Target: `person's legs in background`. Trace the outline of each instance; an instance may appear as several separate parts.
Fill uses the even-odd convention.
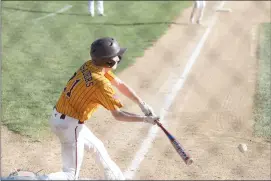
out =
[[[201,24],[202,19],[204,14],[204,10],[206,5],[206,2],[204,1],[199,1],[199,8],[198,6],[199,13],[198,11],[199,14],[198,15],[197,24]]]
[[[88,3],[88,9],[91,16],[94,16],[95,15],[94,6],[94,0],[89,0]]]
[[[104,16],[104,7],[103,0],[98,0],[97,3],[97,7],[98,15],[100,16]]]
[[[196,12],[197,6],[197,1],[194,2],[194,3],[190,17],[190,21],[193,25],[194,23],[194,17]]]

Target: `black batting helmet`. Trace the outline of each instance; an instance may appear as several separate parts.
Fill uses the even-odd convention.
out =
[[[121,48],[118,43],[114,38],[109,37],[106,37],[95,40],[91,45],[90,52],[90,55],[95,64],[95,65],[108,68],[112,68],[115,64],[116,63],[112,58],[117,56],[121,59],[127,48]]]

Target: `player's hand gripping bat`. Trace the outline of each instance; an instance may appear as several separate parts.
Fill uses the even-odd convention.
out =
[[[187,165],[191,165],[193,162],[192,158],[190,156],[184,149],[180,143],[167,131],[159,121],[156,121],[157,125],[161,128],[168,138],[177,152],[181,157]]]

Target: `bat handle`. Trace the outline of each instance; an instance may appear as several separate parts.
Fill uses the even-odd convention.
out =
[[[160,128],[162,125],[159,121],[159,120],[160,119],[156,120],[155,121]]]
[[[159,120],[157,120],[155,121],[160,128],[168,135],[169,134],[167,130],[163,127],[162,123],[159,122]]]

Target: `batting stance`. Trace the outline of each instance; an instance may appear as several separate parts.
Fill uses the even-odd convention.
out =
[[[201,1],[195,1],[194,4],[191,14],[190,19],[191,23],[194,24],[194,20],[196,16],[196,22],[197,24],[201,24],[201,21],[203,17],[204,11],[206,4],[207,3],[203,0]]]
[[[84,149],[94,151],[96,155],[97,161],[104,170],[105,179],[110,180],[125,180],[121,170],[111,159],[103,144],[87,127],[84,123],[91,118],[91,116],[98,107],[100,105],[110,111],[114,118],[119,121],[132,122],[144,122],[156,125],[155,120],[159,119],[153,112],[152,108],[145,103],[134,91],[112,73],[110,69],[116,69],[121,60],[127,48],[121,48],[115,39],[106,37],[97,40],[92,43],[90,51],[91,60],[84,63],[72,76],[69,80],[54,108],[51,118],[49,122],[53,132],[57,135],[61,143],[63,170],[62,172],[52,173],[48,175],[48,180],[73,180],[78,179],[81,165],[83,160],[84,153]],[[120,110],[122,103],[116,97],[112,85],[116,87],[119,91],[139,105],[145,116],[138,115]]]

